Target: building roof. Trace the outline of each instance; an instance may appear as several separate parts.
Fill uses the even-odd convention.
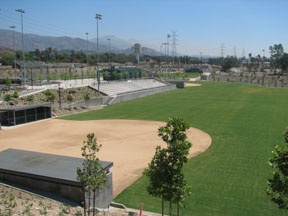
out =
[[[6,149],[0,153],[0,173],[4,173],[21,176],[48,181],[63,183],[67,183],[75,185],[79,185],[79,182],[77,180],[77,167],[82,168],[83,158],[79,158],[64,156],[42,153],[22,150],[12,149]],[[102,168],[107,171],[113,166],[113,162],[100,161]]]
[[[36,105],[18,106],[13,106],[6,108],[0,108],[0,112],[3,111],[19,111],[23,110],[32,109],[40,107],[51,107],[51,104],[38,104]]]

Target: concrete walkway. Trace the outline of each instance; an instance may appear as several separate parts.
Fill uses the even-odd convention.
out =
[[[125,205],[116,203],[111,203],[111,205],[109,207],[109,212],[118,212],[123,214],[127,213],[127,215],[136,216],[140,215],[140,209],[137,209],[127,208]],[[162,214],[146,211],[145,212],[145,207],[144,205],[144,210],[142,212],[142,216],[162,216]]]

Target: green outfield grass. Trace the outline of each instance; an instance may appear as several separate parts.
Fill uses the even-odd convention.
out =
[[[110,106],[103,109],[65,117],[63,119],[83,120],[100,119],[139,119],[165,121],[171,117],[181,117],[195,127],[205,131],[211,135],[213,141],[211,147],[204,153],[190,160],[185,167],[185,176],[192,188],[192,196],[187,200],[186,208],[181,209],[181,214],[186,216],[193,215],[205,216],[215,215],[240,216],[247,215],[255,216],[288,215],[285,211],[278,210],[277,206],[271,202],[265,191],[267,178],[271,176],[273,171],[267,163],[275,144],[283,144],[282,133],[288,123],[287,101],[288,89],[276,88],[265,88],[243,84],[225,83],[216,83],[204,82],[201,87],[190,87],[147,97]],[[115,198],[115,202],[124,203],[127,207],[138,208],[140,203],[144,201],[144,210],[161,212],[161,200],[149,196],[146,191],[147,179],[143,177]]]

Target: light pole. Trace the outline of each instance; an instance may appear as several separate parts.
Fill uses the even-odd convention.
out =
[[[169,38],[171,37],[170,34],[167,34],[167,55],[169,59]]]
[[[108,40],[108,57],[109,67],[110,65],[110,38],[106,39]]]
[[[86,50],[86,58],[87,62],[86,71],[86,76],[88,73],[89,62],[88,59],[88,32],[85,33],[87,37]],[[82,70],[82,85],[83,83],[83,68]]]
[[[86,49],[86,53],[87,65],[88,67],[88,32],[85,33],[87,37]]]
[[[98,14],[96,14],[96,17],[95,17],[97,21],[97,76],[98,92],[98,97],[100,94],[100,81],[99,66],[99,44],[98,29],[98,20],[102,20],[102,15]]]
[[[262,59],[262,69],[265,74],[264,66],[265,56],[265,49],[262,49],[263,54]]]
[[[13,31],[13,46],[14,58],[13,56],[14,60],[14,74],[16,79],[16,51],[15,44],[14,29],[17,27],[13,25],[14,26],[10,26],[10,27]]]
[[[164,53],[165,59],[166,69],[166,73],[167,71],[168,66],[167,55],[167,43],[162,43],[163,46],[164,44]]]
[[[17,9],[14,11],[21,13],[21,21],[22,37],[22,52],[23,68],[23,73],[24,85],[24,89],[26,85],[26,74],[25,63],[25,59],[24,46],[23,31],[23,13],[24,13],[26,12],[22,9]]]
[[[61,111],[61,92],[60,83],[58,83],[58,91],[59,103],[59,107]]]

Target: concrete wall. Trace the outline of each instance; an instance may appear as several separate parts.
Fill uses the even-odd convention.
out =
[[[80,184],[76,185],[74,184],[76,183],[66,184],[63,182],[49,181],[49,179],[45,179],[33,178],[33,176],[19,176],[11,174],[5,173],[0,172],[0,182],[1,182],[30,191],[34,193],[39,194],[43,196],[49,197],[56,200],[74,205],[82,206],[84,199],[84,194],[82,190],[82,186]],[[112,172],[107,173],[108,180],[105,188],[101,190],[96,193],[96,200],[95,204],[96,208],[106,209],[113,200],[113,195]],[[93,194],[91,194],[90,201],[90,208],[94,207],[93,206]],[[89,203],[88,198],[86,198],[86,203]]]
[[[119,95],[113,100],[109,103],[112,104],[114,104],[119,103],[125,101],[133,100],[139,98],[141,98],[147,96],[161,93],[169,91],[174,90],[176,89],[176,85],[167,85],[169,86],[165,86],[157,88],[148,89],[140,91],[132,92]]]
[[[108,207],[113,200],[113,189],[112,178],[112,174],[110,171],[107,175],[108,179],[106,185],[106,186],[104,189],[100,190],[96,193],[96,197],[95,204],[96,208],[104,209],[108,208]],[[90,208],[93,208],[93,194],[91,194],[90,199]],[[89,200],[87,195],[86,199],[86,203],[89,203]]]
[[[99,106],[100,106],[106,103],[105,102],[111,97],[107,96],[103,96],[105,97],[94,98],[89,100],[85,102],[86,101],[82,101],[71,103],[61,103],[61,108],[63,109],[67,108],[80,107]],[[60,104],[58,103],[53,103],[55,104],[51,104],[53,110],[53,108],[59,109],[60,108]]]
[[[170,81],[169,79],[169,83],[177,84],[176,85],[176,87],[179,88],[185,88],[185,81],[181,80],[172,80]]]
[[[18,187],[32,192],[38,194],[52,198],[62,202],[67,202],[71,204],[74,204],[81,205],[81,203],[84,199],[84,195],[82,191],[81,190],[81,185],[63,184],[65,183],[55,182],[49,181],[48,179],[46,180],[37,179],[32,177],[26,176],[19,176],[0,172],[0,181],[4,183]]]

